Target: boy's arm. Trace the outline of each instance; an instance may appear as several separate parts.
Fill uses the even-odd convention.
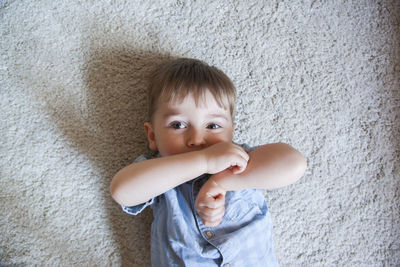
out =
[[[250,158],[246,168],[241,174],[233,174],[229,169],[213,175],[210,179],[216,183],[227,191],[246,189],[273,189],[286,186],[295,182],[303,176],[307,166],[306,158],[298,151],[289,145],[282,143],[274,143],[261,146],[249,153]]]
[[[111,194],[115,201],[124,206],[134,206],[145,202],[152,198],[161,194],[181,184],[205,173],[217,173],[231,166],[238,166],[236,170],[238,173],[246,168],[248,157],[247,153],[242,148],[231,143],[223,142],[214,145],[202,150],[170,156],[147,160],[132,164],[127,166],[118,172],[112,180],[110,188]]]
[[[234,174],[231,170],[227,169],[211,176],[209,180],[203,185],[196,198],[195,205],[196,210],[206,226],[213,227],[217,226],[221,221],[225,211],[224,205],[226,191],[256,188],[254,189],[271,189],[285,186],[295,182],[304,174],[307,164],[305,159],[302,154],[287,144],[279,143],[262,146],[249,153],[250,158],[247,166],[245,170],[239,174]]]
[[[183,154],[146,160],[128,165],[117,173],[112,180],[110,188],[111,194],[115,201],[124,206],[134,206],[145,202],[153,197],[161,194],[168,190],[181,184],[189,180],[193,177],[201,175],[204,171],[201,155],[195,152],[191,152]]]

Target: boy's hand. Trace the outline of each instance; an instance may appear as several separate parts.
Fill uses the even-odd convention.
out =
[[[210,227],[214,227],[220,224],[224,215],[225,211],[225,198],[226,190],[219,186],[215,181],[210,178],[201,188],[195,202],[195,208],[198,213],[202,219],[204,225]]]
[[[204,153],[206,164],[206,173],[213,174],[218,173],[224,170],[229,168],[235,174],[243,172],[246,168],[249,157],[248,153],[241,147],[236,145],[231,142],[221,142],[208,147],[200,152]]]

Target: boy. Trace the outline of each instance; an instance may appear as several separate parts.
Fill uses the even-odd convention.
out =
[[[281,143],[264,145],[254,149],[244,148],[233,143],[232,139],[235,127],[233,120],[236,97],[236,90],[230,79],[221,71],[198,60],[190,59],[176,59],[160,65],[151,77],[149,87],[149,122],[144,123],[145,130],[150,149],[158,152],[158,156],[153,158],[139,157],[136,162],[120,170],[113,179],[110,188],[112,197],[118,202],[127,213],[136,215],[148,206],[152,206],[154,217],[151,233],[151,261],[153,266],[277,266],[273,250],[272,227],[270,216],[261,189],[271,189],[281,187],[295,182],[304,174],[306,167],[306,160],[299,152],[288,145]]]

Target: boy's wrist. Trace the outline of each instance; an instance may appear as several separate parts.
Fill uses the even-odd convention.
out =
[[[206,156],[204,152],[204,149],[201,150],[193,152],[196,156],[196,157],[200,164],[198,164],[202,167],[200,167],[202,174],[208,173],[207,157]]]
[[[229,185],[224,181],[228,176],[232,175],[232,172],[228,169],[227,169],[223,171],[212,175],[209,180],[210,180],[218,186],[225,191],[230,191]]]
[[[214,175],[211,177],[210,178],[206,183],[211,188],[215,188],[219,191],[224,193],[222,194],[225,195],[228,190],[222,186],[215,180],[212,178]]]

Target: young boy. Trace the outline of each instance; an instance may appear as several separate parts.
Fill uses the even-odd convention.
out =
[[[151,158],[141,156],[132,164],[127,166],[118,172],[113,179],[110,188],[112,197],[120,204],[125,212],[136,215],[148,206],[152,206],[154,217],[151,232],[151,261],[153,266],[278,266],[273,250],[272,227],[270,216],[261,189],[272,189],[288,185],[298,180],[304,174],[306,167],[306,159],[296,150],[286,144],[280,143],[264,145],[254,149],[237,145],[232,142],[235,126],[233,122],[236,93],[233,83],[223,72],[198,60],[190,59],[176,59],[160,65],[151,77],[149,87],[149,122],[143,123],[150,149],[158,152],[158,156]]]

